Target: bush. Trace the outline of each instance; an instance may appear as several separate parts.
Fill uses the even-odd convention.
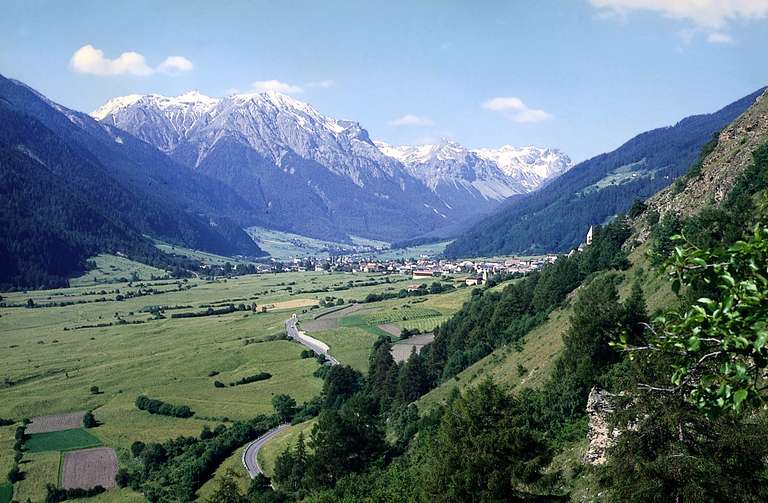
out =
[[[7,474],[8,481],[12,483],[12,484],[17,482],[23,480],[24,476],[20,469],[16,463]]]
[[[215,381],[214,382],[214,387],[219,388],[223,388],[227,386],[222,382],[217,380]]]
[[[230,384],[230,386],[234,386],[248,384],[254,382],[270,379],[272,375],[266,372],[262,372],[257,374],[249,376],[244,377]]]
[[[100,393],[100,390],[98,386],[93,385],[93,386],[90,387],[90,393],[95,395]]]
[[[130,449],[133,456],[134,457],[138,457],[141,455],[145,448],[145,444],[143,442],[139,441],[134,441],[136,442],[133,442]]]
[[[182,418],[187,418],[193,416],[194,412],[187,406],[183,405],[173,405],[156,399],[152,399],[140,394],[137,398],[135,402],[136,407],[141,410],[145,410],[152,414],[156,414]]]
[[[83,426],[86,428],[91,428],[95,427],[99,424],[98,423],[93,415],[92,411],[87,411],[83,418]]]
[[[11,419],[8,419],[0,418],[0,426],[9,426],[15,424],[15,420]]]
[[[99,486],[89,489],[82,489],[78,488],[74,489],[60,489],[50,483],[46,485],[47,496],[46,494],[45,503],[55,503],[67,500],[80,498],[91,497],[105,492],[105,487]]]
[[[130,484],[131,480],[130,473],[126,469],[122,468],[117,471],[115,478],[115,481],[118,487],[122,488],[126,487]]]

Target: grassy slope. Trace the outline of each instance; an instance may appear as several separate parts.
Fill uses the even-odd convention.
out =
[[[568,330],[571,307],[567,305],[552,312],[547,321],[530,332],[526,337],[521,352],[508,345],[500,348],[463,371],[454,379],[447,381],[420,399],[417,403],[421,411],[425,411],[445,401],[456,387],[461,391],[467,386],[477,384],[485,378],[490,377],[499,383],[514,389],[540,386],[548,378],[562,346],[562,336]],[[622,273],[622,282],[619,286],[619,292],[622,298],[626,298],[635,279],[639,276],[650,314],[671,304],[674,298],[666,279],[653,270],[645,256],[647,244],[634,250],[629,257],[633,265],[630,269]],[[525,373],[518,372],[518,365],[525,367]]]
[[[267,475],[272,476],[273,474],[275,461],[278,455],[288,448],[294,448],[300,433],[304,433],[305,442],[307,442],[313,426],[316,422],[316,418],[290,427],[285,430],[275,437],[259,451],[258,458],[261,465]]]
[[[15,500],[24,502],[28,498],[34,502],[44,501],[46,493],[45,487],[47,483],[58,484],[60,456],[60,452],[43,452],[39,453],[25,453],[20,467],[24,474],[24,479],[16,484]]]
[[[113,255],[101,254],[91,259],[96,263],[96,268],[79,277],[70,280],[70,286],[83,286],[115,282],[123,278],[130,280],[134,272],[137,274],[140,280],[150,280],[152,276],[159,277],[166,277],[167,271],[136,262],[126,258]]]
[[[312,256],[324,257],[329,255],[327,249],[342,249],[351,252],[360,252],[388,246],[386,242],[359,239],[353,239],[353,244],[341,243],[313,238],[291,233],[267,229],[260,227],[251,227],[246,230],[259,246],[273,258],[283,259]]]
[[[197,491],[198,501],[207,501],[218,487],[218,483],[217,479],[226,473],[230,470],[235,473],[239,488],[243,492],[247,491],[251,479],[246,472],[242,465],[242,456],[244,447],[241,447],[233,454],[224,461],[209,480]]]
[[[13,446],[15,442],[14,437],[16,425],[0,427],[0,480],[5,481],[5,476],[12,467],[14,463],[14,455]]]

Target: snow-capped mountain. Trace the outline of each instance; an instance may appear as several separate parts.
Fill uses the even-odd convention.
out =
[[[320,237],[343,238],[351,234],[384,239],[403,239],[433,230],[452,220],[451,210],[419,180],[415,178],[396,160],[383,154],[370,139],[367,131],[354,121],[339,120],[322,115],[310,105],[280,93],[237,94],[223,98],[211,98],[195,92],[172,98],[156,95],[122,97],[111,100],[92,114],[103,123],[125,130],[161,149],[176,160],[225,182],[251,203],[261,205],[274,217],[274,227]]]
[[[484,148],[473,150],[477,155],[496,164],[500,170],[510,177],[516,180],[528,191],[534,190],[548,180],[562,174],[573,166],[572,160],[564,153],[556,149],[547,149],[530,146],[520,147],[514,147],[510,145],[505,145],[497,149]]]
[[[484,149],[470,150],[457,143],[444,138],[437,144],[394,146],[379,141],[374,142],[384,154],[400,161],[413,176],[421,180],[444,201],[453,206],[471,204],[479,208],[488,207],[512,195],[526,193],[536,189],[545,181],[561,174],[572,166],[571,160],[560,151],[533,147],[514,147],[506,145],[498,149]]]
[[[332,118],[322,114],[309,104],[276,92],[236,94],[222,98],[211,98],[195,91],[180,96],[134,95],[112,99],[91,114],[102,123],[125,130],[155,146],[177,161],[227,183],[251,204],[260,205],[273,217],[275,227],[319,237],[342,238],[351,234],[384,239],[402,239],[415,236],[493,208],[506,197],[530,191],[545,180],[570,166],[570,160],[559,152],[533,148],[491,151],[471,151],[453,142],[411,147],[397,147],[371,141],[367,131],[357,122]]]

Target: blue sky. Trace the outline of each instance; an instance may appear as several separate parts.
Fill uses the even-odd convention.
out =
[[[613,149],[638,132],[673,123],[687,115],[713,111],[768,83],[768,0],[581,0],[495,1],[274,1],[162,2],[133,0],[129,2],[5,0],[0,18],[0,73],[24,81],[62,104],[90,112],[112,96],[153,92],[172,96],[194,88],[212,96],[264,88],[284,89],[330,116],[358,120],[375,138],[394,143],[418,143],[446,136],[472,148],[530,144],[561,148],[577,161]]]

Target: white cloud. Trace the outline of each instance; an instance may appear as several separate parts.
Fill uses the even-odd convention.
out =
[[[303,88],[299,86],[275,80],[265,80],[263,81],[256,81],[252,83],[252,87],[255,91],[260,92],[274,91],[286,94],[298,94],[303,92]]]
[[[132,51],[124,52],[114,59],[107,58],[102,50],[96,48],[90,44],[86,44],[73,53],[70,62],[71,69],[79,73],[84,73],[102,76],[122,75],[126,74],[140,76],[147,76],[159,71],[165,73],[177,73],[190,70],[194,67],[189,60],[181,56],[172,56],[165,59],[156,69],[149,66],[142,54]]]
[[[329,80],[325,80],[310,82],[306,84],[306,87],[311,87],[328,88],[333,87],[337,84],[334,80],[328,79]]]
[[[723,31],[734,22],[756,20],[768,17],[768,0],[589,0],[591,5],[601,10],[601,14],[614,14],[622,17],[633,11],[649,11],[658,13],[668,18],[689,22],[695,29],[708,33],[707,40],[713,43],[728,43],[732,41],[729,35]]]
[[[430,118],[425,116],[420,116],[409,114],[407,114],[389,121],[389,125],[398,127],[401,126],[412,126],[425,127],[434,125],[434,121]]]
[[[499,112],[503,114],[512,121],[520,123],[534,123],[550,119],[554,116],[544,110],[531,108],[526,105],[520,98],[514,97],[496,97],[481,103],[482,108],[493,111]]]
[[[187,71],[191,71],[193,68],[192,62],[183,56],[169,56],[158,66],[157,71],[169,74],[174,74]]]
[[[726,33],[720,32],[713,32],[707,35],[707,41],[711,43],[722,44],[730,44],[734,42],[732,37]]]

